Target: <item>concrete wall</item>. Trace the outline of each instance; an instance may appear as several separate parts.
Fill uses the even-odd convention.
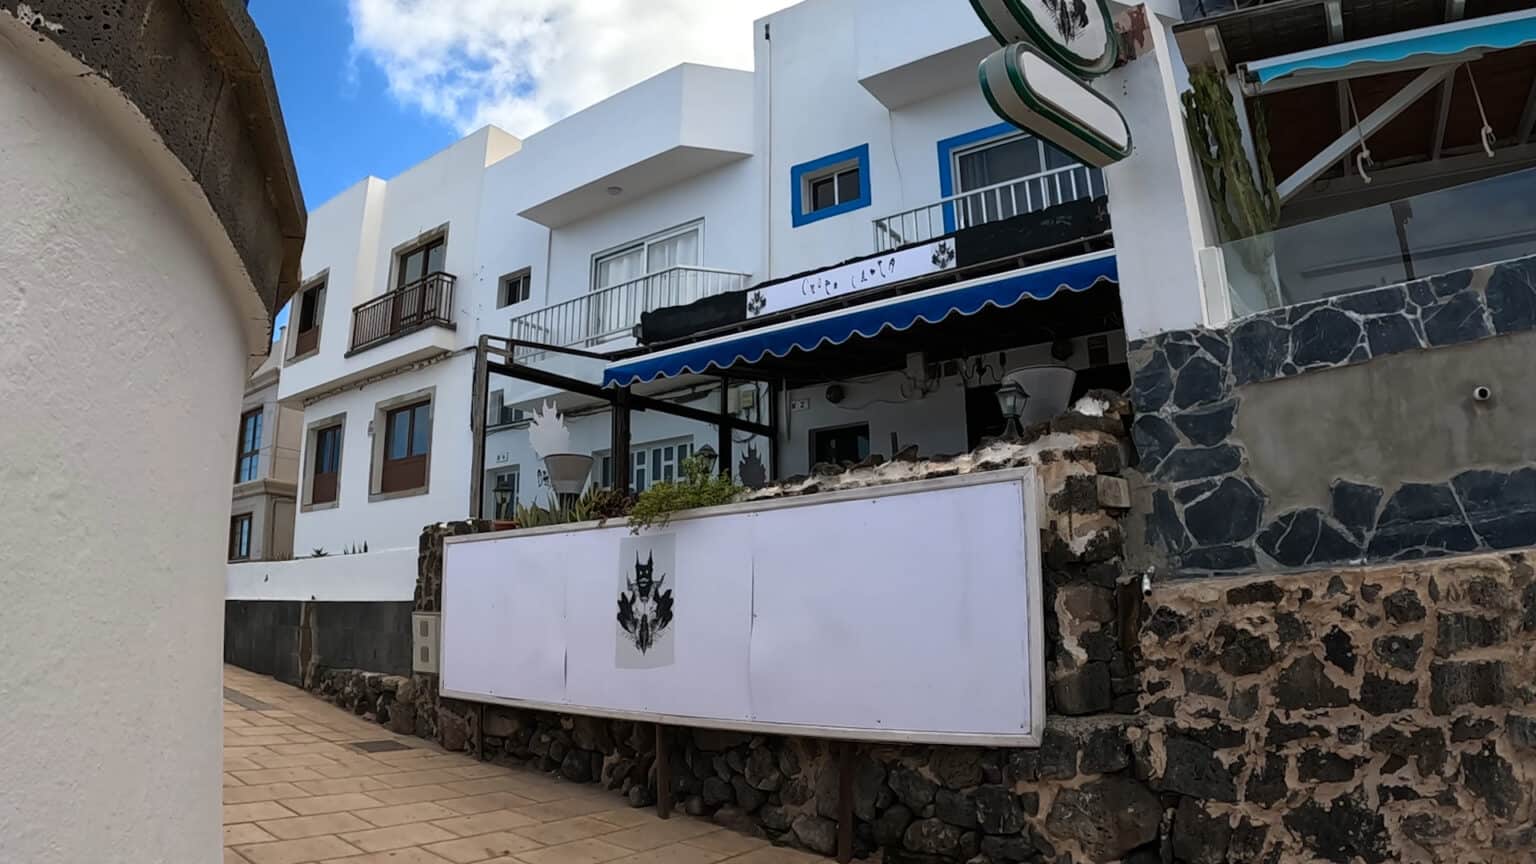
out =
[[[343,554],[339,551],[322,557],[303,557],[288,561],[269,561],[238,563],[227,565],[225,595],[228,600],[351,602],[389,602],[410,599],[414,594],[416,575],[416,551],[414,547],[370,551],[357,554]]]
[[[0,617],[0,651],[6,659],[0,750],[7,780],[0,787],[0,860],[46,864],[98,861],[215,862],[220,854],[220,584],[208,575],[224,559],[239,395],[266,326],[249,328],[234,296],[257,293],[239,269],[226,237],[222,254],[208,242],[223,230],[202,191],[145,118],[104,78],[0,10],[0,234],[0,453],[0,587],[7,599]]]
[[[251,671],[270,675],[287,683],[303,686],[311,668],[366,669],[390,675],[411,675],[411,618],[414,602],[321,602],[232,600],[225,604],[224,661]]]

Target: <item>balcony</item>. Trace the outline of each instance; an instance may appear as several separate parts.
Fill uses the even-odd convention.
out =
[[[917,208],[874,220],[875,252],[885,252],[905,246],[925,242],[965,229],[1001,221],[1068,202],[1099,197],[1106,195],[1103,176],[1100,170],[1081,165],[1070,165],[951,196]]]
[[[588,347],[632,335],[642,313],[685,304],[707,297],[745,289],[750,278],[748,274],[704,268],[680,266],[555,304],[511,320],[511,339],[565,347]],[[519,347],[514,358],[523,363],[542,354],[539,350]]]
[[[455,276],[437,271],[408,285],[369,301],[354,308],[349,356],[429,326],[437,326],[453,329],[452,310]]]

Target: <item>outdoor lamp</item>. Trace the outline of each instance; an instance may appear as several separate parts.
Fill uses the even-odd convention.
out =
[[[717,453],[711,445],[705,445],[695,452],[696,457],[700,460],[704,469],[704,473],[706,477],[713,475],[718,457]]]
[[[496,505],[496,519],[504,519],[507,513],[512,492],[512,487],[507,476],[503,475],[498,480],[493,492]]]
[[[1014,381],[1009,381],[1000,386],[996,394],[1001,411],[1006,421],[1006,425],[1004,433],[1005,438],[1016,439],[1021,433],[1018,421],[1030,396],[1021,385]]]

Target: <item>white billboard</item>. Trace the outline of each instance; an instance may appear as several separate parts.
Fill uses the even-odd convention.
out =
[[[536,709],[715,728],[848,739],[1038,747],[1044,723],[1043,619],[1036,481],[1031,468],[712,508],[634,536],[625,524],[556,527],[449,539],[445,548],[442,637],[442,695]]]

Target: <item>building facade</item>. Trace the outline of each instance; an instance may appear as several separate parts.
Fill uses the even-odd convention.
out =
[[[237,437],[229,535],[229,562],[286,560],[293,557],[293,526],[296,509],[299,448],[301,443],[302,411],[280,405],[278,398],[281,356],[274,352],[249,379],[241,406]]]

